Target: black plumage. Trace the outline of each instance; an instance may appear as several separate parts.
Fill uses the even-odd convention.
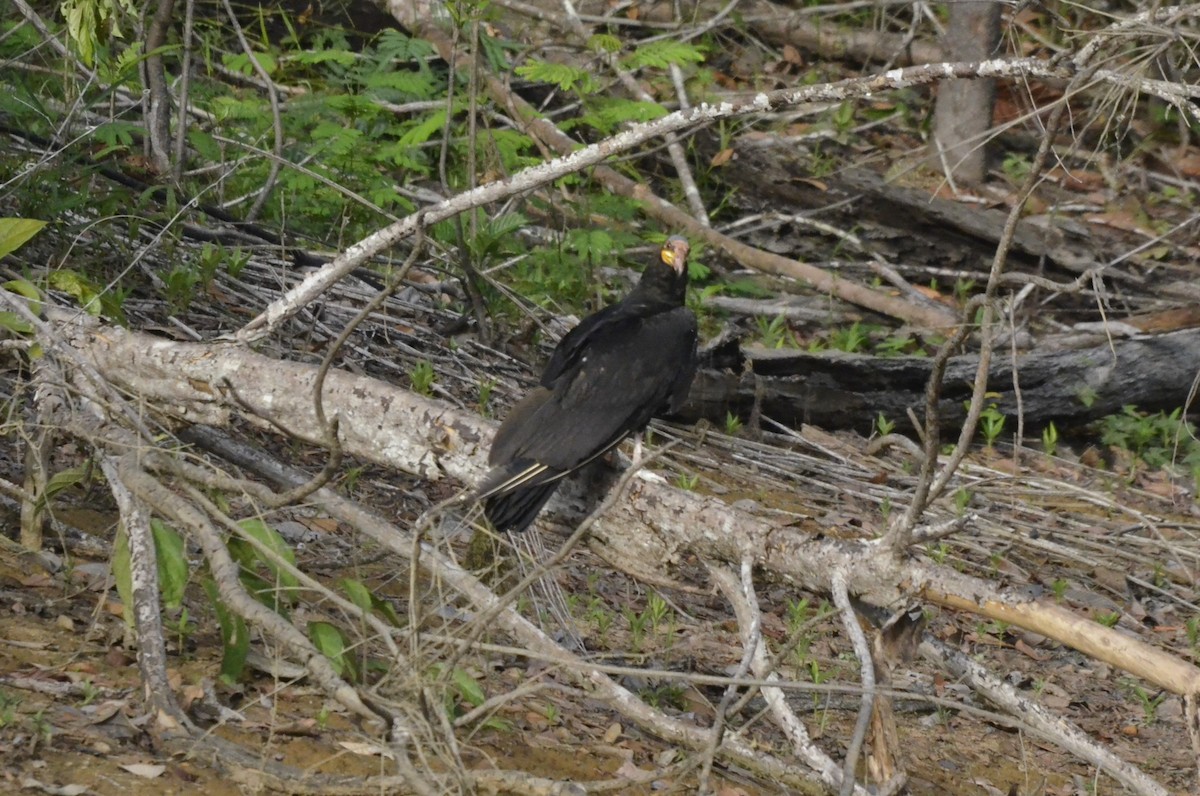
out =
[[[689,245],[685,239],[675,235],[666,242],[630,293],[621,300],[585,318],[560,341],[542,375],[539,385],[513,407],[494,439],[489,457],[492,469],[477,489],[477,497],[484,501],[485,514],[498,531],[521,531],[531,524],[562,478],[607,452],[632,433],[643,430],[653,416],[677,412],[687,396],[696,368],[697,323],[694,314],[684,306],[688,279],[687,260]]]

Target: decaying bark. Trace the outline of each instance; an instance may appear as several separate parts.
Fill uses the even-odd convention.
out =
[[[699,372],[684,413],[689,417],[723,417],[727,411],[747,418],[755,412],[791,426],[807,422],[825,428],[849,428],[868,434],[879,414],[903,428],[910,429],[909,411],[921,412],[931,365],[930,358],[906,357],[889,358],[833,352],[813,354],[798,350],[745,350],[745,362],[730,352]],[[1134,335],[1107,340],[1101,333],[1082,336],[1089,346],[1052,349],[1053,337],[1041,348],[1018,353],[1015,357],[1002,352],[993,358],[988,382],[989,400],[1008,418],[1022,412],[1028,428],[1038,429],[1053,421],[1059,429],[1075,427],[1121,411],[1124,406],[1135,405],[1146,411],[1169,410],[1186,405],[1200,351],[1200,329],[1186,329],[1165,334],[1143,335],[1131,327],[1120,327]],[[943,428],[956,429],[965,417],[964,400],[969,399],[979,355],[967,353],[950,359],[939,405]],[[1021,407],[1014,389],[1014,371],[1020,374]]]

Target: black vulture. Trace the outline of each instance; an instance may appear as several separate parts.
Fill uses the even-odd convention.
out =
[[[681,236],[670,237],[643,273],[637,285],[623,299],[585,318],[561,339],[543,373],[539,385],[514,406],[496,434],[488,458],[492,468],[475,493],[494,528],[501,531],[520,531],[528,527],[564,477],[606,453],[631,434],[643,430],[653,416],[677,412],[686,398],[696,369],[697,320],[684,303],[688,278],[687,256],[690,244]]]

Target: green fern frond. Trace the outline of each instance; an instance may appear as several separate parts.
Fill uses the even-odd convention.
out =
[[[587,45],[590,50],[597,52],[602,52],[615,53],[620,51],[622,45],[620,40],[617,36],[609,34],[594,34],[588,40]]]
[[[401,135],[399,142],[403,146],[415,147],[425,143],[436,133],[443,129],[446,119],[445,110],[440,110],[431,114]]]
[[[652,102],[641,102],[617,98],[597,98],[589,104],[588,112],[576,120],[576,124],[586,125],[606,134],[613,132],[620,125],[632,122],[644,122],[663,117],[667,112],[662,106]]]
[[[288,60],[294,63],[306,65],[317,65],[327,63],[333,63],[339,66],[352,66],[357,59],[354,54],[346,50],[327,49],[329,50],[301,50],[289,54]]]
[[[672,65],[683,65],[689,63],[702,63],[705,58],[702,48],[686,43],[668,40],[659,40],[640,47],[621,60],[621,65],[628,70],[634,70],[646,67],[668,68]]]
[[[374,51],[384,59],[393,59],[397,61],[411,61],[425,58],[433,55],[435,51],[431,44],[425,40],[413,38],[395,29],[386,29],[379,34]]]
[[[364,83],[367,88],[386,94],[388,99],[426,100],[433,99],[441,87],[432,72],[428,70],[412,71],[401,70],[377,72],[366,77]]]
[[[595,90],[596,84],[592,75],[586,70],[566,64],[559,64],[536,60],[532,60],[527,63],[516,68],[515,72],[520,76],[532,81],[558,85],[562,90],[569,91],[577,87],[582,92],[587,93]]]

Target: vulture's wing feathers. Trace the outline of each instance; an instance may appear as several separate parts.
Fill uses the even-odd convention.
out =
[[[602,455],[631,433],[642,430],[653,415],[677,411],[685,399],[696,368],[697,323],[693,314],[685,306],[687,241],[678,237],[669,239],[658,260],[647,268],[637,286],[626,298],[584,319],[558,343],[539,385],[514,407],[495,436],[488,460],[493,467],[478,487],[476,497],[485,501],[485,513],[498,530],[519,530],[529,525],[564,476]]]

